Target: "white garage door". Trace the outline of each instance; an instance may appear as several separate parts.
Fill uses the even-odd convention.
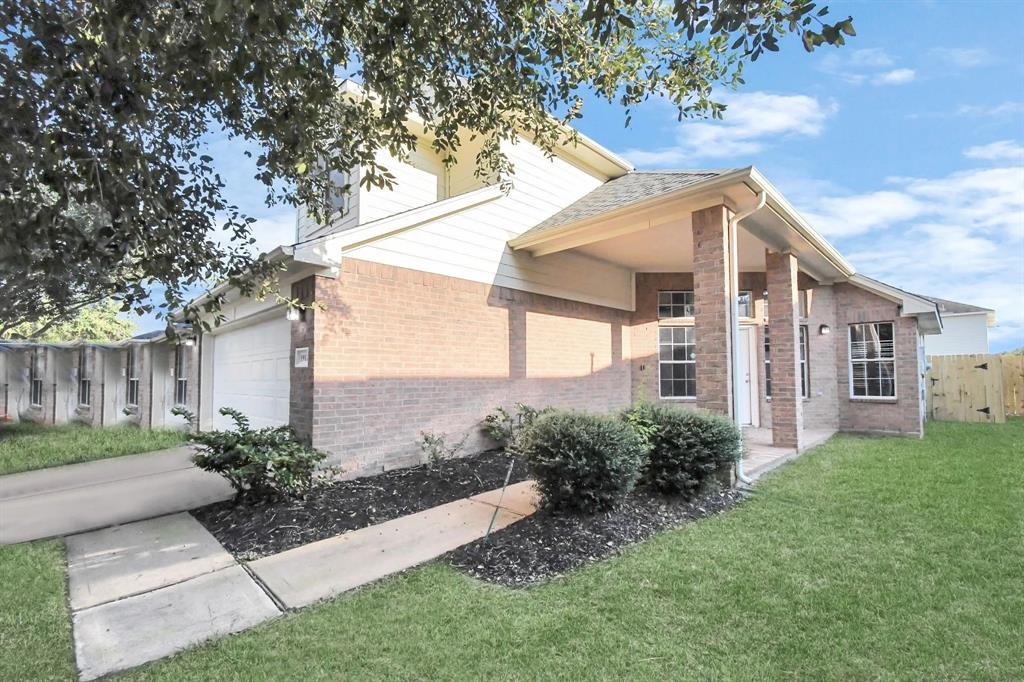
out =
[[[213,381],[212,400],[214,428],[228,428],[234,424],[229,418],[219,414],[220,407],[230,407],[240,411],[248,417],[253,428],[286,424],[289,420],[290,336],[291,324],[282,313],[280,317],[217,335],[214,340]]]

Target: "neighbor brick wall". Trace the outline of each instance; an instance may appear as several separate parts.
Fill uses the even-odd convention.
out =
[[[886,432],[920,436],[923,431],[920,409],[918,355],[918,332],[916,318],[900,316],[899,305],[853,285],[843,283],[833,286],[836,303],[836,343],[837,383],[840,429],[846,431]],[[862,322],[885,322],[894,321],[894,332],[896,365],[897,397],[890,401],[867,401],[850,398],[848,366],[848,324]]]
[[[292,374],[293,425],[352,475],[420,462],[419,438],[421,430],[444,433],[451,444],[466,436],[467,453],[489,445],[478,429],[482,419],[498,405],[527,404],[603,411],[625,407],[630,403],[630,371],[623,354],[623,340],[628,331],[630,312],[347,258],[337,279],[317,277],[311,281],[316,300],[325,307],[307,316],[305,331],[295,322],[292,344],[308,344],[315,353],[312,372]],[[312,395],[312,408],[307,408],[302,395]]]

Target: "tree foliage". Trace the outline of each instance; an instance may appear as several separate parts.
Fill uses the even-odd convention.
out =
[[[19,339],[30,339],[48,342],[79,340],[99,342],[114,342],[132,337],[137,331],[136,323],[122,314],[120,305],[112,300],[108,299],[99,303],[80,308],[70,319],[58,322],[56,317],[42,323],[26,322],[8,328],[0,320],[0,338]]]
[[[205,141],[222,132],[260,148],[256,162],[268,203],[306,204],[322,220],[330,204],[330,173],[362,166],[361,182],[387,186],[393,178],[374,156],[381,147],[402,158],[414,147],[414,137],[405,124],[409,111],[421,117],[436,149],[449,163],[471,130],[482,142],[477,172],[507,178],[511,170],[500,143],[523,133],[548,150],[566,140],[565,124],[582,116],[582,96],[589,93],[628,109],[653,95],[667,97],[684,116],[720,115],[723,107],[712,99],[712,87],[740,85],[743,63],[778,49],[785,36],[798,36],[805,48],[841,43],[853,30],[851,19],[826,24],[828,9],[805,0],[568,0],[6,0],[0,10],[4,23],[0,43],[0,287],[18,289],[0,302],[0,320],[28,320],[47,314],[67,315],[76,305],[114,295],[140,312],[152,309],[147,293],[156,284],[165,291],[156,312],[176,310],[194,285],[227,280],[249,293],[273,277],[274,267],[249,255],[251,218],[228,202]],[[344,77],[359,80],[373,97],[350,97],[340,83]],[[33,303],[45,299],[52,308],[43,312]],[[209,312],[221,303],[214,297],[204,305]]]

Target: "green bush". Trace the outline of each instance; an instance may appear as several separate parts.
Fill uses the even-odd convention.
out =
[[[576,412],[557,411],[541,415],[533,423],[523,438],[523,448],[529,468],[541,495],[543,505],[547,508],[591,513],[611,508],[633,489],[643,462],[643,450],[640,440],[627,425],[615,418]]]
[[[666,494],[690,496],[696,493],[707,480],[734,462],[738,457],[740,446],[740,433],[734,422],[725,416],[705,411],[689,410],[669,405],[643,403],[626,412],[623,418],[638,434],[647,447],[647,462],[642,473],[643,482],[658,491]]]
[[[327,479],[336,469],[318,470],[318,467],[327,455],[298,441],[293,430],[287,426],[274,427],[252,430],[246,417],[236,410],[225,407],[220,409],[221,415],[230,416],[235,423],[235,430],[197,432],[189,436],[190,441],[201,448],[193,457],[193,462],[202,469],[220,474],[227,479],[236,491],[238,500],[255,501],[281,496],[300,497]],[[181,407],[173,409],[175,414],[185,417],[191,423],[195,423],[195,415]]]
[[[482,427],[485,434],[501,446],[511,455],[515,456],[521,453],[524,439],[529,428],[539,416],[551,412],[555,408],[547,407],[538,409],[517,401],[514,415],[503,407],[499,406],[483,420]]]

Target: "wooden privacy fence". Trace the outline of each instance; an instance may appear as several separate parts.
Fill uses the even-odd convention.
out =
[[[1014,355],[975,354],[948,356],[928,356],[929,368],[926,387],[929,415],[933,420],[1001,423],[1006,421],[1006,416],[1024,416],[1024,356]]]

